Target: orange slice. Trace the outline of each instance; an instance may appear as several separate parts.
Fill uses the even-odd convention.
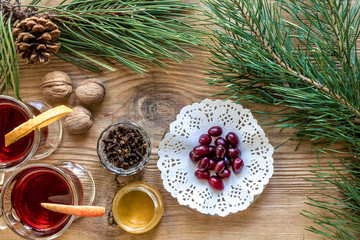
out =
[[[61,105],[54,108],[48,110],[31,119],[15,128],[10,132],[5,135],[5,147],[6,147],[15,142],[21,138],[25,136],[37,128],[39,129],[46,126],[67,115],[72,112],[72,110],[64,105]]]
[[[6,147],[23,137],[27,135],[33,131],[36,127],[34,125],[33,121],[30,121],[31,119],[30,120],[20,125],[14,129],[10,132],[5,135],[5,147]]]
[[[96,206],[81,206],[69,205],[50,203],[41,203],[41,206],[47,209],[52,211],[70,215],[74,215],[78,216],[89,217],[103,216],[105,213],[105,209],[104,207]]]

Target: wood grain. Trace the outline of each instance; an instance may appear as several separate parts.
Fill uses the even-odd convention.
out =
[[[274,174],[266,188],[257,200],[246,210],[223,218],[198,214],[187,208],[180,205],[163,187],[159,171],[156,166],[159,143],[168,126],[184,106],[201,101],[206,98],[215,99],[212,95],[219,92],[223,88],[210,86],[204,81],[207,65],[202,62],[210,56],[208,52],[191,50],[194,55],[193,61],[182,63],[169,63],[171,69],[167,72],[151,68],[147,76],[141,77],[119,65],[117,71],[113,72],[106,71],[100,75],[85,71],[58,59],[53,59],[50,64],[30,66],[21,61],[21,95],[24,100],[37,99],[48,101],[41,94],[39,87],[42,78],[46,73],[56,70],[68,72],[75,84],[89,77],[96,77],[104,81],[107,91],[106,97],[102,104],[89,107],[94,117],[94,125],[87,134],[79,136],[71,135],[65,132],[60,146],[54,153],[42,162],[53,164],[62,161],[72,161],[82,165],[93,175],[96,185],[96,205],[106,206],[106,215],[102,217],[77,219],[72,225],[59,239],[75,240],[106,239],[263,239],[292,239],[320,239],[320,237],[305,230],[312,222],[299,214],[303,210],[311,209],[306,203],[306,195],[314,195],[311,191],[315,189],[304,178],[314,179],[307,164],[316,164],[317,161],[309,143],[303,143],[296,152],[296,142],[289,142],[274,151]],[[106,126],[120,120],[133,121],[143,126],[151,136],[152,152],[149,164],[140,173],[130,177],[117,177],[104,169],[99,163],[96,152],[96,143],[99,135]],[[157,187],[163,196],[165,204],[165,213],[157,227],[147,233],[136,235],[128,233],[109,221],[109,214],[113,197],[118,189],[126,184],[136,180],[145,181]],[[272,127],[263,127],[272,145],[277,146],[287,140],[292,134],[290,130],[281,131]],[[4,240],[21,239],[8,229],[0,232],[0,238]],[[252,111],[261,110],[272,111],[271,107],[262,107],[249,104],[244,106]],[[67,105],[71,107],[80,105],[72,94]],[[54,4],[49,1],[45,1],[46,4]]]

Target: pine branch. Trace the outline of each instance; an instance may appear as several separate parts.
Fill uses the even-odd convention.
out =
[[[148,1],[144,0],[129,0],[125,2],[114,0],[97,1],[93,0],[81,1],[75,0],[68,3],[64,2],[55,7],[48,7],[36,5],[29,5],[40,9],[35,13],[48,15],[58,23],[61,34],[59,41],[62,45],[58,57],[70,62],[75,62],[77,65],[93,71],[100,71],[104,68],[115,70],[112,66],[105,62],[117,61],[136,72],[143,75],[146,71],[150,64],[163,69],[169,68],[165,60],[171,59],[180,62],[188,59],[193,56],[185,48],[201,45],[201,39],[204,33],[192,26],[195,19],[189,16],[189,12],[198,10],[195,4],[184,4],[177,0]],[[95,58],[102,58],[106,61],[101,62]],[[140,61],[141,59],[147,62]]]
[[[321,228],[315,227],[308,227],[307,230],[320,234],[332,239],[357,239],[357,234],[359,234],[360,224],[359,218],[360,210],[360,168],[359,162],[353,163],[353,159],[340,158],[339,160],[342,162],[345,170],[340,170],[334,167],[334,166],[331,162],[327,162],[329,168],[325,168],[316,166],[312,166],[314,169],[313,173],[321,180],[312,180],[314,186],[322,189],[322,192],[315,192],[319,195],[322,195],[324,200],[321,201],[313,198],[307,197],[310,202],[308,204],[314,207],[327,210],[327,214],[319,213],[321,212],[314,213],[307,211],[303,211],[301,214],[313,220],[318,224]],[[339,198],[333,187],[332,186],[334,185],[341,189],[341,195],[345,198]],[[316,148],[316,151],[324,152],[324,151]],[[329,230],[325,232],[322,228]],[[332,228],[328,226],[337,226]]]
[[[350,160],[343,157],[338,159],[343,163],[343,169],[337,169],[329,163],[331,174],[325,176],[323,171],[330,169],[318,169],[314,172],[318,180],[313,184],[319,188],[319,194],[328,200],[320,201],[309,197],[310,204],[323,211],[308,212],[302,213],[312,219],[316,225],[307,229],[327,237],[341,239],[355,239],[360,232],[359,202],[359,172],[360,146],[359,135],[360,127],[358,123],[360,101],[359,84],[359,61],[356,44],[360,33],[360,6],[357,0],[353,5],[351,0],[305,0],[280,0],[270,4],[268,0],[204,0],[209,10],[204,13],[212,19],[215,26],[212,30],[211,44],[207,47],[212,54],[208,80],[209,84],[227,86],[222,94],[239,102],[246,101],[268,105],[284,106],[282,110],[275,113],[264,112],[269,118],[274,116],[278,118],[265,124],[284,128],[297,128],[296,133],[292,139],[301,141],[309,139],[326,151],[317,148],[327,154],[335,151],[332,147],[334,143],[339,143],[350,150],[339,153],[343,156],[353,156]],[[339,194],[336,198],[326,192],[330,190]]]
[[[266,42],[257,28],[255,24],[253,24],[252,20],[249,15],[245,8],[242,6],[240,2],[235,2],[235,4],[242,15],[246,21],[249,27],[253,32],[256,37],[266,50],[270,54],[271,54],[274,59],[274,61],[287,71],[289,73],[293,75],[298,77],[310,85],[313,85],[314,87],[323,91],[336,99],[353,112],[357,118],[360,118],[360,112],[356,109],[354,109],[352,105],[340,96],[340,95],[333,92],[330,89],[316,81],[305,76],[299,72],[292,69],[285,63],[282,60],[272,49],[268,42]],[[339,48],[341,53],[344,53],[341,43],[339,43]],[[335,24],[335,34],[338,35],[338,30]],[[332,12],[331,16],[334,24],[334,16]],[[339,37],[336,38],[339,39]]]
[[[187,49],[200,47],[203,43],[204,31],[198,30],[195,26],[196,17],[191,17],[191,13],[196,13],[199,9],[197,5],[183,3],[179,0],[162,0],[158,1],[136,0],[128,0],[124,1],[112,0],[99,1],[95,0],[82,0],[64,1],[54,7],[40,6],[41,0],[33,0],[29,5],[21,5],[20,0],[13,1],[9,0],[0,0],[1,26],[1,66],[0,80],[2,85],[1,92],[6,91],[10,85],[14,89],[15,95],[19,98],[18,64],[14,42],[11,35],[11,29],[20,21],[33,16],[49,18],[56,23],[61,33],[60,39],[55,39],[51,46],[62,46],[56,55],[60,58],[82,68],[97,72],[107,69],[112,71],[116,70],[114,63],[120,63],[141,75],[145,74],[151,65],[165,70],[169,68],[168,64],[169,60],[180,62],[191,59],[192,55]],[[51,50],[46,44],[46,50],[37,49],[37,45],[30,44],[23,39],[17,39],[16,43],[20,56],[27,58],[30,63],[34,60],[43,62],[48,60]],[[21,29],[17,31],[29,31]]]
[[[0,70],[1,68],[0,77],[0,83],[1,87],[0,90],[0,94],[4,93],[9,94],[9,90],[8,86],[10,86],[13,90],[15,98],[20,99],[19,90],[19,84],[20,80],[19,73],[19,69],[17,57],[17,53],[15,49],[14,43],[11,32],[12,30],[12,12],[7,12],[9,13],[4,14],[4,6],[1,2],[0,7]]]

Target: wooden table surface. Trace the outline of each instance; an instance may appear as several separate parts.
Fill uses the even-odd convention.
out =
[[[106,71],[100,75],[85,71],[53,57],[50,64],[30,66],[20,62],[21,86],[21,95],[24,100],[37,99],[49,101],[41,95],[39,87],[42,78],[46,73],[56,70],[66,71],[76,84],[90,77],[96,77],[104,81],[107,91],[105,99],[101,104],[90,107],[95,123],[88,133],[80,136],[71,135],[65,131],[61,144],[55,152],[40,162],[55,163],[62,161],[72,161],[83,165],[93,176],[96,186],[96,194],[95,205],[106,206],[106,214],[102,217],[77,219],[59,239],[79,240],[100,239],[253,239],[320,239],[320,237],[303,229],[313,223],[298,213],[305,209],[310,211],[311,207],[305,204],[307,195],[313,196],[314,187],[303,178],[315,178],[309,171],[308,164],[316,164],[317,161],[309,143],[304,143],[295,152],[296,142],[289,142],[274,151],[274,174],[263,193],[247,210],[224,217],[211,216],[198,214],[179,204],[163,187],[159,171],[156,165],[158,158],[158,146],[164,131],[184,106],[201,101],[206,98],[215,99],[212,95],[223,89],[219,87],[209,86],[204,80],[207,65],[201,62],[211,56],[207,52],[199,50],[191,50],[195,57],[191,61],[183,63],[169,63],[171,69],[167,72],[156,69],[149,69],[148,75],[141,77],[120,65],[116,66],[118,70],[114,72]],[[143,126],[151,136],[152,150],[149,163],[140,173],[129,177],[117,177],[106,170],[100,165],[96,152],[96,143],[99,135],[106,126],[120,120],[133,121]],[[165,212],[159,224],[151,231],[138,235],[127,233],[109,220],[112,200],[117,190],[127,183],[138,180],[148,182],[157,187],[163,196],[165,204]],[[281,131],[273,127],[263,127],[271,143],[275,147],[287,140],[293,133],[289,130]],[[8,229],[0,232],[0,240],[21,239]],[[250,105],[243,106],[253,111],[258,110],[272,111],[270,107]],[[65,104],[71,107],[79,105],[73,94]],[[260,123],[265,122],[259,118]]]

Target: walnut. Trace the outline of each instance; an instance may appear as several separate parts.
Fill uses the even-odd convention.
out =
[[[69,76],[65,72],[59,71],[55,71],[47,74],[43,77],[41,86],[40,87],[41,90],[43,95],[51,100],[56,101],[63,101],[67,99],[70,95],[72,91],[72,82]]]
[[[85,108],[80,106],[75,106],[77,107],[72,108],[73,112],[66,116],[64,120],[64,128],[71,134],[82,134],[84,133],[91,128],[93,124],[92,115],[90,111]]]
[[[89,79],[85,80],[78,84],[76,90],[75,89],[75,94],[78,100],[82,103],[86,105],[89,105],[98,103],[104,99],[106,92],[105,87],[102,81],[94,78],[95,79]]]

